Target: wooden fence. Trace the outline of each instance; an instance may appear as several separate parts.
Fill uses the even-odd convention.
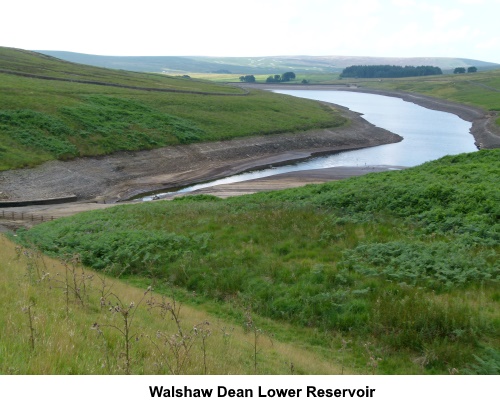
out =
[[[38,215],[26,212],[6,211],[2,210],[0,213],[0,218],[5,219],[14,220],[18,220],[34,222],[44,222],[53,220],[59,218],[52,215]]]

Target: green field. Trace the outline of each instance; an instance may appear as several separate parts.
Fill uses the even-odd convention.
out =
[[[498,69],[500,65],[491,62],[461,58],[439,57],[419,57],[409,58],[387,57],[326,56],[308,56],[302,55],[243,57],[185,56],[118,56],[91,55],[72,52],[56,51],[41,51],[39,52],[72,62],[115,69],[121,69],[140,72],[151,72],[177,74],[201,73],[205,74],[229,72],[234,75],[268,75],[281,74],[288,71],[293,71],[300,74],[340,74],[344,68],[354,65],[377,65],[418,66],[425,65],[438,66],[445,72],[451,72],[457,67],[467,68],[471,66],[477,67],[480,71],[485,70]]]
[[[243,315],[237,310],[227,310],[227,303],[233,308],[250,308],[258,316],[287,324],[286,328],[267,326],[278,340],[313,346],[319,351],[350,342],[348,358],[353,370],[391,374],[467,372],[489,353],[500,345],[499,281],[500,203],[500,150],[485,151],[440,159],[405,171],[373,174],[338,182],[222,200],[206,196],[117,207],[97,212],[90,212],[40,225],[28,231],[18,233],[17,240],[55,256],[79,254],[83,263],[95,269],[125,276],[129,282],[147,287],[153,280],[162,280],[181,289],[187,301],[191,291],[204,302],[210,302],[217,314],[234,321]],[[376,371],[366,367],[367,349],[376,361]]]
[[[347,121],[339,113],[316,102],[259,91],[251,91],[248,95],[241,89],[199,80],[161,75],[110,70],[65,62],[30,52],[0,48],[0,69],[26,74],[34,74],[38,77],[26,77],[0,71],[0,170],[36,165],[48,160],[107,154],[121,150],[140,150],[185,143],[221,140],[253,135],[264,135],[343,125]],[[103,84],[178,91],[176,92],[150,91],[104,85]],[[83,80],[101,84],[76,83],[68,80]],[[64,80],[40,79],[40,75]],[[196,92],[205,94],[192,94],[188,92]]]
[[[410,79],[402,80],[396,79],[388,81],[372,81],[364,83],[367,87],[410,92],[419,93],[449,100],[465,104],[469,104],[493,111],[500,111],[500,70],[474,73],[472,74],[446,75],[439,77],[420,79]]]
[[[328,84],[339,79],[339,73],[298,73],[295,79],[284,84],[295,84],[300,85],[304,79],[310,84]],[[212,81],[218,83],[238,83],[241,75],[235,74],[219,74],[189,73],[188,75],[193,78]],[[267,74],[257,74],[253,76],[256,78],[256,83],[266,83],[266,79],[271,75]],[[280,71],[278,74],[285,73]]]
[[[210,307],[200,300],[189,305],[174,296],[175,291],[156,282],[153,289],[134,287],[127,283],[90,270],[81,266],[76,255],[63,261],[49,259],[31,248],[20,248],[0,234],[0,297],[2,301],[0,312],[0,375],[13,374],[21,375],[48,374],[84,375],[93,374],[280,374],[336,374],[353,372],[350,363],[343,366],[336,358],[336,352],[314,351],[295,344],[279,342],[270,335],[255,329],[269,325],[255,315],[242,313],[238,322],[224,320],[210,312]],[[128,327],[129,340],[118,329],[123,329],[124,316],[130,310]],[[168,309],[163,303],[172,305],[175,309],[176,321],[165,316]],[[250,315],[255,327],[247,325]],[[124,312],[117,310],[120,303]]]

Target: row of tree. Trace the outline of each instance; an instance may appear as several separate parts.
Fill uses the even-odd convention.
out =
[[[469,67],[468,67],[466,71],[466,69],[462,67],[458,67],[454,69],[453,73],[456,74],[473,73],[477,72],[477,68],[473,66]]]
[[[253,75],[247,75],[243,76],[240,76],[239,79],[241,82],[252,83],[256,82],[255,76]]]
[[[430,66],[407,66],[383,65],[356,65],[345,68],[340,76],[342,78],[387,78],[410,77],[418,76],[437,75],[442,74],[442,70],[438,67]]]
[[[296,78],[296,76],[294,72],[287,72],[280,75],[269,76],[266,80],[267,83],[286,82],[290,81]]]
[[[342,78],[387,78],[410,77],[417,76],[438,75],[442,74],[442,70],[438,67],[430,66],[407,66],[383,65],[356,65],[345,68],[340,76]],[[296,79],[295,72],[287,72],[280,75],[271,75],[266,79],[266,83],[271,83],[286,82]],[[457,74],[468,73],[473,73],[477,72],[477,68],[473,66],[466,68],[461,67],[455,68],[453,73]],[[238,77],[241,82],[254,83],[256,80],[254,75],[246,75]],[[301,83],[308,83],[305,79]]]

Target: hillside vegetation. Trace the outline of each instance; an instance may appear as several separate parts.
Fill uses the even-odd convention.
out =
[[[139,150],[186,143],[228,139],[252,135],[264,135],[343,125],[347,121],[339,113],[316,102],[259,91],[251,91],[247,96],[242,89],[187,78],[112,70],[70,63],[36,53],[8,48],[0,48],[0,170],[31,166],[50,160],[107,154],[121,150]]]
[[[18,234],[17,240],[55,256],[78,254],[84,264],[101,271],[127,275],[128,279],[145,286],[153,280],[162,280],[195,294],[197,298],[223,306],[228,303],[234,308],[250,308],[253,313],[288,324],[287,328],[269,328],[278,340],[293,340],[329,349],[333,343],[356,369],[380,373],[465,373],[491,360],[490,369],[499,369],[494,359],[500,344],[499,282],[500,200],[500,150],[485,151],[448,157],[403,171],[373,174],[338,182],[222,200],[207,196],[182,198],[175,200],[121,206],[46,223]],[[227,317],[236,316],[232,311],[221,311]],[[299,332],[304,328],[310,330],[309,336]],[[318,331],[325,335],[316,340]]]

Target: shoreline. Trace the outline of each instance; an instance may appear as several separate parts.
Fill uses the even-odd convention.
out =
[[[344,127],[307,131],[302,133],[247,137],[228,141],[192,144],[135,152],[120,152],[103,157],[81,158],[66,162],[52,161],[32,169],[20,169],[0,173],[0,201],[5,201],[5,196],[11,194],[14,200],[34,200],[54,198],[71,193],[78,196],[77,202],[54,205],[37,205],[23,207],[22,211],[38,215],[67,216],[84,211],[106,208],[123,201],[142,193],[151,193],[162,189],[187,186],[196,183],[205,182],[253,169],[289,163],[306,159],[312,156],[385,144],[401,141],[401,137],[368,123],[360,114],[341,106],[330,104],[350,119],[350,123]],[[471,132],[479,149],[500,147],[500,134],[497,127],[492,127],[495,116],[477,108],[420,95],[407,93],[332,85],[243,85],[247,87],[273,89],[331,90],[365,92],[400,98],[431,109],[452,113],[472,123]],[[293,172],[243,182],[217,186],[182,194],[183,195],[210,194],[224,198],[237,195],[302,186],[306,184],[321,183],[378,171],[404,169],[399,167],[374,166],[367,168],[341,167]],[[26,222],[0,220],[0,232],[33,224]],[[7,212],[19,212],[19,207],[3,208]],[[161,199],[172,199],[179,195],[175,194]]]
[[[181,187],[232,175],[256,168],[289,163],[306,159],[312,156],[387,144],[402,141],[401,137],[364,120],[361,115],[346,108],[332,105],[351,121],[342,127],[313,130],[297,133],[288,133],[264,136],[254,136],[231,140],[180,145],[136,152],[118,152],[108,156],[80,158],[69,161],[51,161],[34,168],[12,170],[0,173],[0,198],[4,201],[40,200],[73,194],[77,196],[78,201],[88,201],[112,203],[127,200],[136,195],[162,189]]]
[[[451,113],[458,116],[464,120],[472,123],[470,131],[474,138],[476,146],[480,149],[487,149],[500,148],[500,128],[495,123],[497,116],[496,112],[487,111],[478,107],[458,103],[421,94],[390,90],[375,89],[359,86],[340,85],[334,84],[330,85],[324,84],[268,84],[258,84],[239,84],[239,86],[246,88],[266,89],[275,90],[285,89],[290,90],[317,90],[342,91],[366,93],[399,98],[405,101],[410,102],[429,109],[434,110]]]
[[[401,166],[373,166],[361,167],[342,166],[329,168],[298,171],[278,174],[271,176],[234,183],[219,185],[184,193],[172,193],[157,200],[147,201],[154,204],[156,201],[169,200],[182,196],[188,196],[204,194],[209,194],[221,198],[225,198],[260,192],[273,191],[304,186],[310,184],[320,184],[331,181],[335,181],[368,174],[392,170],[401,170],[406,168]],[[86,202],[56,204],[32,205],[20,207],[10,207],[2,208],[0,212],[0,232],[14,231],[22,227],[29,228],[41,222],[40,217],[49,220],[70,216],[78,213],[93,210],[103,209],[122,204],[142,204],[144,201],[131,201],[108,204],[101,202]],[[34,221],[29,218],[35,217]]]

